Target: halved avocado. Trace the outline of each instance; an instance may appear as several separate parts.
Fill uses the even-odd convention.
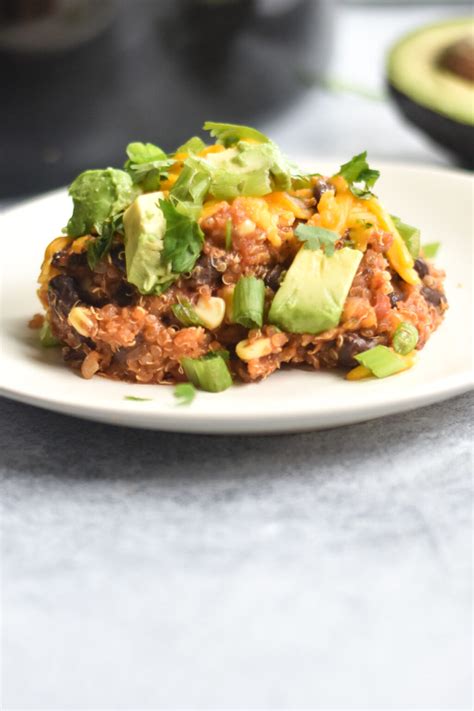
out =
[[[402,38],[391,50],[388,57],[387,76],[389,90],[405,117],[441,145],[455,153],[462,163],[469,167],[474,167],[474,20],[470,18],[461,18],[424,27]]]

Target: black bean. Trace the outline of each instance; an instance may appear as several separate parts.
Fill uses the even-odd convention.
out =
[[[322,194],[330,190],[335,189],[323,178],[318,178],[313,188],[313,196],[316,200],[316,204],[318,204],[321,198]]]
[[[421,288],[421,293],[426,300],[435,306],[439,306],[441,303],[446,302],[446,298],[444,294],[437,289],[433,289],[425,286]]]
[[[390,302],[392,308],[394,308],[399,301],[403,299],[403,295],[400,294],[394,291],[389,294],[389,298]]]
[[[399,301],[403,301],[405,297],[403,290],[401,288],[401,282],[397,280],[392,278],[392,283],[393,291],[389,295],[390,302],[393,309]]]
[[[415,260],[414,267],[420,278],[422,279],[429,273],[429,269],[427,264],[423,259],[419,258]]]
[[[79,253],[71,253],[67,265],[68,269],[83,268],[88,267],[87,254],[87,250]]]
[[[122,283],[118,288],[113,297],[114,301],[121,307],[128,306],[136,301],[136,290],[131,284],[127,283]]]
[[[76,281],[71,277],[64,275],[59,275],[52,278],[49,283],[49,298],[51,305],[55,307],[58,312],[66,316],[76,302],[80,300]]]
[[[191,274],[187,280],[186,278],[186,286],[194,289],[204,284],[208,284],[210,286],[215,286],[221,283],[221,274],[214,266],[211,258],[207,255],[202,255],[198,260]]]
[[[65,249],[55,252],[51,260],[51,265],[56,268],[65,267],[68,259],[69,251]]]
[[[264,282],[266,286],[270,287],[273,291],[277,291],[280,285],[283,268],[283,264],[276,264],[266,275],[264,278]]]
[[[55,253],[51,262],[53,267],[72,269],[87,266],[87,252],[75,253],[66,249]]]
[[[81,362],[85,359],[85,354],[82,350],[74,349],[69,346],[64,347],[62,352],[63,358],[66,362]]]
[[[346,368],[351,368],[359,365],[354,356],[375,346],[379,342],[374,338],[365,338],[354,333],[345,335],[344,340],[339,352],[338,361],[339,365]]]
[[[125,272],[125,256],[124,245],[120,244],[114,244],[111,249],[110,254],[112,262],[119,270]]]

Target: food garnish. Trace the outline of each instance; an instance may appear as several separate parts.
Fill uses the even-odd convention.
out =
[[[73,181],[69,190],[74,207],[63,236],[55,238],[46,249],[41,269],[38,294],[47,314],[40,336],[44,345],[61,344],[64,359],[87,379],[96,374],[129,382],[176,385],[175,395],[180,404],[190,404],[196,389],[221,393],[235,381],[258,382],[283,366],[345,369],[348,380],[386,377],[409,368],[443,318],[447,305],[443,287],[444,273],[432,263],[438,244],[433,242],[420,247],[420,229],[387,211],[373,191],[380,172],[370,166],[365,150],[343,164],[333,176],[303,171],[290,161],[270,138],[252,127],[206,121],[204,128],[215,141],[193,136],[169,154],[154,143],[131,142],[127,147],[124,167],[86,170]]]

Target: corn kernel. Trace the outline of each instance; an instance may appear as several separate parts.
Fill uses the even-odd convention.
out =
[[[223,299],[225,303],[225,316],[226,322],[231,323],[233,322],[233,294],[235,289],[235,285],[233,284],[222,287],[218,292],[219,297]]]
[[[223,321],[226,309],[226,302],[221,297],[200,297],[194,309],[205,328],[212,330],[218,328]]]
[[[95,322],[91,319],[89,310],[82,307],[73,307],[69,313],[67,321],[81,336],[90,337],[94,335],[97,329]]]
[[[273,349],[272,343],[270,338],[261,338],[253,341],[245,340],[238,343],[236,347],[236,353],[239,358],[244,361],[248,361],[266,356],[272,353]]]

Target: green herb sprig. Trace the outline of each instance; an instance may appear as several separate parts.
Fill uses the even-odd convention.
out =
[[[340,235],[333,231],[318,226],[303,224],[299,224],[295,231],[295,234],[300,242],[304,242],[304,249],[316,250],[324,248],[325,255],[329,257],[333,255],[335,251],[335,243],[340,239]]]
[[[347,182],[352,193],[360,199],[367,199],[373,196],[371,190],[380,176],[380,171],[370,168],[367,161],[367,150],[353,157],[350,161],[340,166],[338,174],[344,177]]]

